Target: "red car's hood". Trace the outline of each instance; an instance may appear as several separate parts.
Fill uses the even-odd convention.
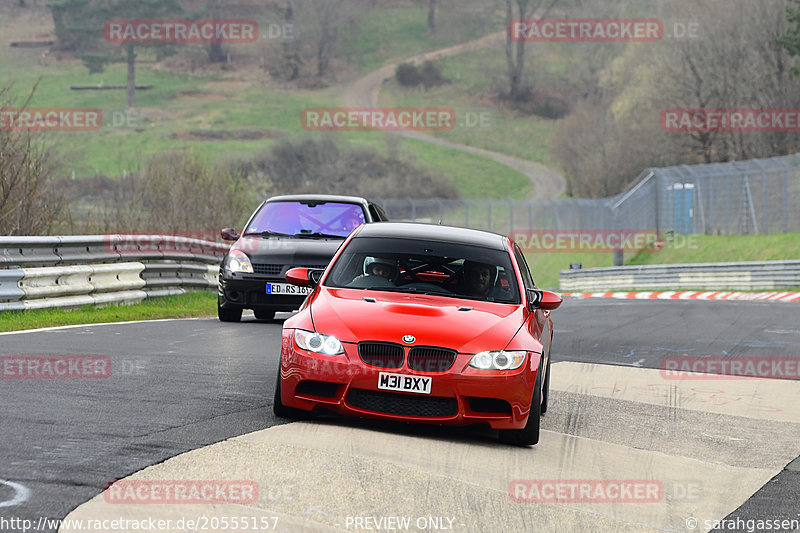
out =
[[[415,346],[436,346],[454,349],[462,353],[475,353],[485,350],[501,350],[511,341],[523,322],[522,306],[491,303],[443,297],[321,287],[321,292],[311,305],[311,313],[315,328],[318,332],[328,335],[333,335],[343,342],[380,341],[402,344],[404,335],[415,336]],[[372,303],[362,300],[365,296],[374,297],[378,302]],[[471,311],[458,311],[461,306],[472,307]]]

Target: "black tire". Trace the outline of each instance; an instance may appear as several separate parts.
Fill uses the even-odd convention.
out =
[[[258,310],[254,310],[254,314],[257,320],[270,321],[274,320],[275,315],[275,311]]]
[[[541,401],[542,385],[542,365],[540,361],[540,366],[535,383],[532,398],[532,403],[528,420],[524,428],[519,430],[500,430],[499,435],[501,443],[518,446],[529,446],[537,444],[539,440],[540,434]]]
[[[546,370],[545,379],[543,387],[542,394],[541,414],[543,415],[547,412],[549,400],[550,392],[550,354],[548,354],[548,360]]]
[[[220,321],[225,322],[240,322],[242,315],[242,309],[238,308],[223,308],[218,301],[218,317]]]
[[[273,411],[274,415],[281,418],[298,419],[306,419],[311,417],[311,412],[289,407],[282,404],[281,395],[280,368],[278,370],[278,374],[276,378],[275,391],[273,405]]]

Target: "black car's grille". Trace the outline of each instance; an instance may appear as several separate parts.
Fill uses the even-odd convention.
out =
[[[364,363],[375,367],[395,369],[402,367],[404,360],[404,348],[400,345],[388,343],[370,342],[360,342],[358,346],[359,355]]]
[[[257,274],[272,276],[280,276],[284,271],[293,268],[325,269],[327,265],[318,264],[312,265],[294,265],[272,264],[266,264],[254,263],[253,266],[254,273]]]
[[[254,273],[259,274],[274,276],[279,276],[283,269],[284,265],[272,264],[253,264]]]
[[[411,369],[424,372],[444,372],[450,369],[456,361],[457,351],[442,348],[426,347],[414,347],[409,351],[408,360],[408,365]]]
[[[411,416],[425,418],[452,417],[458,413],[458,405],[456,399],[450,398],[423,396],[417,396],[360,389],[352,389],[347,393],[346,402],[353,407],[377,413],[405,416]]]

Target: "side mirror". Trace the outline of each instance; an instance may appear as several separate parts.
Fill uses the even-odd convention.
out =
[[[324,270],[303,268],[293,268],[286,272],[285,278],[288,282],[294,285],[302,287],[316,287],[320,281]]]
[[[235,241],[239,239],[240,235],[232,228],[226,228],[221,230],[220,234],[222,239],[226,241]]]
[[[529,306],[531,310],[539,309],[548,310],[555,310],[562,304],[562,297],[558,294],[550,291],[534,289],[527,290]]]

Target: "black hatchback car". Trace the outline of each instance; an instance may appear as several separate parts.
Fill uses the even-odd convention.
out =
[[[326,195],[293,195],[273,197],[262,203],[248,221],[241,236],[232,229],[223,229],[221,233],[223,239],[235,242],[220,265],[218,297],[218,318],[225,322],[239,322],[244,309],[252,309],[257,319],[272,320],[276,312],[297,310],[310,290],[286,283],[285,274],[289,269],[297,267],[324,269],[349,233],[364,223],[386,221],[387,217],[380,206],[364,198]]]

